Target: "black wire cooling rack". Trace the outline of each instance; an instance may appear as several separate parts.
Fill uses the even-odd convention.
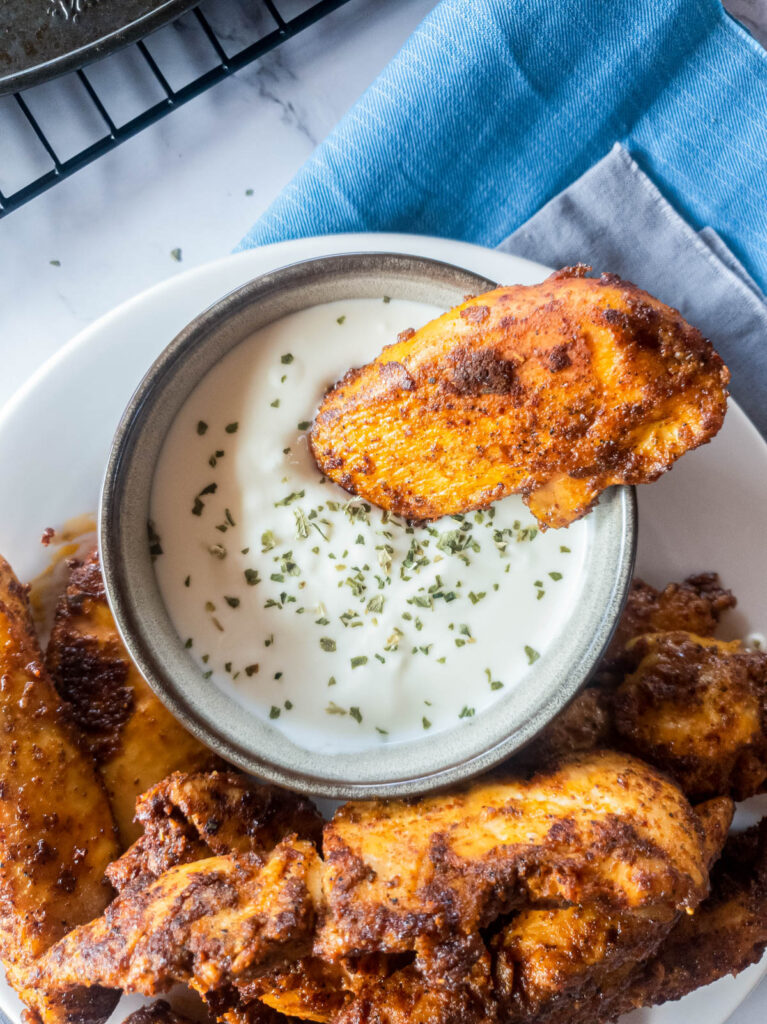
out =
[[[208,0],[159,32],[93,64],[48,83],[1,98],[0,113],[0,219],[182,105],[342,6],[349,0],[224,0],[229,6],[238,5],[236,34],[224,30],[229,21],[222,13],[220,0]],[[150,79],[143,105],[124,119],[114,111],[114,90],[107,89],[103,67],[117,60],[130,63],[132,81],[142,74]],[[160,36],[189,51],[188,65],[202,69],[182,84],[175,83],[164,62],[175,60]],[[62,127],[68,108],[76,105],[78,122],[89,121],[89,132],[78,131],[68,138]]]

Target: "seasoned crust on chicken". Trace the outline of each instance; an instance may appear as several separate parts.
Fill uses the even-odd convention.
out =
[[[459,980],[442,984],[425,984],[423,978],[414,967],[405,967],[379,982],[365,986],[334,1020],[333,1024],[493,1024],[497,1019],[497,1006],[494,996],[490,957],[484,952]]]
[[[682,915],[654,956],[606,977],[599,992],[572,1002],[564,1015],[544,1018],[539,1024],[608,1024],[631,1010],[675,1000],[728,974],[735,974],[759,960],[767,946],[767,818],[744,833],[731,835],[711,875],[711,894],[692,915]]]
[[[624,610],[603,662],[596,675],[597,682],[609,684],[624,671],[622,659],[626,646],[631,640],[643,634],[661,632],[683,630],[705,637],[713,636],[723,612],[736,606],[736,601],[731,592],[721,587],[718,575],[712,571],[689,576],[683,583],[669,583],[661,592],[638,578],[633,580]]]
[[[250,855],[214,857],[173,867],[143,889],[118,896],[101,917],[73,931],[39,960],[31,979],[44,991],[69,991],[93,984],[150,995],[166,992],[174,982],[187,982],[202,995],[224,983],[244,982],[275,960],[294,959],[310,951],[319,881],[320,858],[312,844],[290,837],[278,845],[266,859]]]
[[[122,893],[141,889],[173,866],[207,858],[212,855],[251,854],[264,857],[282,840],[292,834],[319,844],[323,820],[310,800],[288,791],[258,784],[247,776],[231,772],[209,772],[190,774],[176,773],[154,786],[136,802],[136,819],[144,827],[144,833],[129,850],[109,866],[107,874],[115,889]]]
[[[667,905],[676,908],[695,905],[705,895],[707,878],[702,863],[702,829],[681,792],[645,764],[621,754],[597,751],[527,780],[483,781],[458,792],[411,801],[350,802],[338,810],[324,832],[323,850],[326,866],[323,885],[328,910],[315,943],[314,954],[332,960],[351,953],[418,951],[420,960],[442,978],[451,967],[447,961],[475,957],[477,930],[523,900],[579,903],[596,899],[617,907]]]
[[[47,665],[59,693],[69,702],[76,723],[102,774],[124,848],[140,835],[140,827],[132,821],[137,796],[174,771],[193,771],[223,763],[193,737],[158,700],[133,664],[122,643],[107,602],[98,553],[94,550],[86,559],[72,562],[67,586],[58,606],[47,650]]]
[[[235,1021],[253,997],[264,999],[264,983],[270,970],[276,998],[269,999],[273,1009],[311,1005],[332,1004],[324,969],[303,989],[288,977],[287,964],[322,959],[343,977],[343,1013],[353,1013],[354,1001],[384,983],[368,984],[373,966],[363,955],[395,954],[374,964],[389,985],[401,985],[403,965],[397,954],[417,954],[404,968],[422,979],[403,1005],[427,1006],[434,985],[460,991],[486,953],[480,929],[528,899],[558,902],[599,900],[616,911],[645,910],[660,918],[698,903],[708,888],[705,829],[678,790],[653,770],[625,755],[603,753],[580,759],[530,779],[476,784],[459,793],[413,801],[346,805],[325,828],[324,864],[310,844],[290,836],[265,861],[252,854],[212,858],[172,867],[145,888],[122,893],[102,917],[72,933],[41,959],[35,980],[42,991],[69,992],[92,983],[154,994],[184,980]],[[443,1010],[462,1004],[445,996]]]
[[[730,838],[712,873],[710,897],[701,905],[695,915],[681,919],[655,958],[638,971],[626,993],[624,1005],[618,1008],[618,1014],[639,1005],[648,1006],[679,999],[688,993],[727,974],[735,974],[759,960],[767,946],[767,818],[760,824]]]
[[[513,761],[521,765],[545,764],[558,757],[602,747],[625,750],[670,773],[688,797],[695,800],[725,793],[742,800],[761,791],[767,782],[767,653],[745,650],[740,643],[712,640],[721,613],[736,603],[730,592],[721,587],[717,574],[705,572],[659,590],[635,580],[617,634],[622,647],[612,646],[598,673],[596,684],[585,688]]]
[[[502,287],[468,300],[416,331],[406,331],[367,366],[352,370],[326,394],[310,432],[310,446],[321,471],[350,492],[412,520],[426,520],[482,508],[511,493],[520,493],[543,526],[563,527],[586,513],[608,485],[653,482],[687,451],[709,441],[720,430],[725,414],[729,373],[709,342],[677,312],[633,285],[607,273],[598,280],[583,277],[588,267],[562,269],[539,285]]]
[[[626,647],[626,658],[633,670],[625,679],[613,697],[614,725],[621,747],[670,773],[693,800],[730,792],[735,799],[743,799],[759,791],[767,779],[767,653],[743,649],[739,641],[725,642],[680,631],[642,635]]]
[[[593,998],[611,974],[652,955],[672,928],[677,916],[672,909],[609,911],[595,902],[563,908],[532,908],[523,910],[499,936],[494,948],[497,996],[502,1008],[502,1019],[507,1022],[546,1021],[557,1018],[562,1011],[572,1012],[579,999]]]
[[[23,972],[27,965],[72,928],[103,912],[111,894],[102,874],[117,852],[115,829],[105,792],[88,755],[79,748],[77,735],[46,672],[29,613],[26,589],[19,583],[7,562],[0,560],[0,957],[10,980],[30,1006],[38,1006],[35,990],[26,988]],[[95,1008],[96,992],[88,1004],[75,1009],[84,1018]],[[58,1006],[54,1010],[64,1018],[72,1008]]]
[[[504,1021],[513,1022],[533,1019],[537,1022],[565,1021],[581,1002],[593,1003],[596,997],[639,962],[654,954],[679,919],[679,913],[668,907],[617,910],[595,902],[557,908],[531,907],[522,909],[493,940],[496,988]],[[726,797],[712,800],[694,809],[703,827],[706,864],[710,867],[720,855],[733,816],[734,804]]]

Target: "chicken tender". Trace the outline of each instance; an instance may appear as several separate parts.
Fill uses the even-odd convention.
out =
[[[561,908],[532,907],[521,910],[493,941],[496,989],[504,1020],[511,1022],[533,1020],[540,1023],[566,1019],[582,1001],[593,1003],[597,995],[656,952],[681,916],[671,907],[616,909],[593,902]],[[719,857],[733,817],[734,805],[727,797],[712,800],[694,809],[704,831],[705,860],[708,867]]]
[[[209,772],[192,774],[176,773],[153,787],[137,800],[136,819],[144,827],[144,833],[125,854],[109,866],[107,874],[115,888],[122,893],[143,889],[171,867],[216,855],[251,854],[264,857],[282,840],[292,833],[319,844],[323,820],[310,800],[293,793],[270,786],[259,785],[247,776],[231,772]]]
[[[736,974],[759,960],[767,947],[767,818],[760,824],[730,838],[712,874],[710,896],[692,917],[682,917],[656,957],[638,971],[617,1010],[620,1014],[635,1006],[648,1006],[679,999],[691,991],[728,974]]]
[[[103,878],[105,868],[118,851],[114,824],[104,789],[87,753],[82,751],[67,713],[46,672],[29,613],[26,589],[18,582],[7,562],[0,559],[0,798],[0,956],[10,982],[30,1006],[39,1008],[36,991],[26,984],[26,967],[71,929],[103,912],[112,893]],[[86,1020],[104,1018],[111,1010],[115,1000],[93,997],[80,1007],[50,1006],[51,1019],[66,1019],[70,1012]]]
[[[687,451],[709,441],[722,428],[730,374],[709,342],[677,312],[633,285],[607,273],[598,280],[583,277],[589,267],[563,269],[539,285],[502,287],[467,301],[418,330],[404,332],[371,363],[351,371],[326,394],[310,432],[311,449],[321,472],[350,492],[411,520],[426,520],[482,508],[511,493],[520,493],[543,527],[562,527],[587,513],[605,488],[614,485],[653,482]]]
[[[605,979],[600,991],[573,1001],[564,1015],[547,1017],[539,1024],[608,1024],[634,1009],[680,999],[687,994],[728,974],[735,974],[759,960],[767,947],[767,818],[758,825],[729,838],[711,876],[711,893],[692,916],[683,914],[655,955],[631,967],[620,969]]]
[[[725,642],[680,631],[644,635],[629,643],[625,654],[634,668],[614,695],[614,724],[620,746],[672,775],[693,800],[720,794],[729,794],[741,800],[761,790],[767,779],[767,653],[743,649],[739,641]]]
[[[324,829],[324,892],[328,910],[315,943],[314,954],[332,960],[351,953],[418,951],[420,966],[439,977],[477,956],[477,931],[522,900],[580,903],[595,899],[616,907],[666,906],[673,909],[696,905],[707,892],[701,826],[679,790],[644,764],[625,755],[603,752],[586,755],[528,780],[481,781],[460,792],[410,801],[348,802]]]
[[[65,994],[93,984],[151,996],[168,990],[174,982],[187,982],[203,996],[220,986],[244,982],[277,959],[294,959],[309,952],[314,922],[314,910],[319,887],[319,858],[312,844],[291,837],[279,844],[265,860],[251,855],[215,857],[173,867],[141,891],[118,896],[103,916],[73,931],[39,960],[30,979],[42,990]]]
[[[124,849],[140,835],[140,826],[133,821],[135,801],[142,792],[174,771],[191,771],[223,764],[173,717],[156,697],[133,664],[122,643],[107,602],[98,554],[94,550],[85,560],[72,562],[67,588],[59,603],[47,651],[47,666],[59,693],[71,705],[73,717],[102,774]]]

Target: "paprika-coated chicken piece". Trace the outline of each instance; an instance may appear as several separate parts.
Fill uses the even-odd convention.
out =
[[[136,819],[144,827],[144,834],[117,860],[109,866],[107,874],[115,889],[122,893],[143,888],[173,866],[218,855],[250,853],[264,857],[283,839],[292,834],[319,844],[323,820],[310,800],[285,790],[258,784],[247,776],[238,773],[213,771],[193,774],[175,773],[153,787],[137,800]]]
[[[626,649],[627,668],[631,669],[613,697],[613,719],[619,745],[674,776],[690,799],[703,799],[718,794],[730,794],[739,801],[762,790],[767,780],[767,652],[744,649],[739,641],[725,642],[681,631],[648,634],[631,641]]]
[[[673,909],[696,905],[706,893],[707,873],[702,854],[702,830],[691,808],[677,788],[644,763],[622,754],[594,751],[528,779],[482,780],[460,791],[409,801],[350,802],[339,809],[324,830],[324,895],[327,907],[315,944],[314,954],[331,960],[352,953],[417,951],[424,969],[434,969],[442,976],[457,962],[476,955],[476,933],[502,913],[523,902],[580,903],[595,899],[617,907],[667,906]]]
[[[658,915],[695,906],[705,896],[708,881],[705,830],[680,791],[644,764],[622,754],[595,753],[531,778],[479,782],[457,793],[411,801],[352,803],[339,810],[324,830],[324,863],[310,843],[290,836],[277,846],[265,862],[254,854],[215,857],[173,867],[142,889],[123,892],[101,918],[74,931],[40,960],[35,979],[41,990],[63,992],[93,984],[152,994],[164,991],[175,981],[185,981],[210,1000],[217,990],[242,989],[243,995],[268,972],[312,956],[349,971],[351,992],[369,964],[355,967],[347,960],[368,954],[416,952],[413,968],[426,984],[461,985],[486,952],[479,929],[491,924],[500,914],[531,900],[553,903],[600,901],[613,909],[652,908]]]
[[[26,986],[25,968],[72,928],[102,913],[112,895],[103,877],[106,866],[118,853],[117,837],[106,793],[87,753],[80,748],[77,733],[45,669],[29,611],[26,588],[20,584],[7,562],[0,558],[0,958],[10,981],[30,1006],[38,1007],[36,992]],[[91,1010],[97,1017],[105,1006],[103,999],[96,1008],[96,992],[88,1005],[50,1008],[51,1014],[65,1020],[70,1010],[87,1019]]]
[[[729,974],[736,974],[759,960],[767,947],[767,818],[745,832],[731,835],[711,873],[711,893],[692,915],[682,915],[657,952],[646,960],[622,967],[606,978],[598,992],[584,993],[582,998],[574,998],[561,1013],[546,1017],[535,1024],[608,1024],[634,1009],[680,999],[691,992]]]
[[[407,1014],[429,1013],[433,1022],[499,1018],[504,1021],[546,1018],[585,990],[596,990],[601,978],[613,975],[617,968],[653,954],[678,919],[678,912],[666,905],[634,910],[604,906],[596,902],[574,907],[522,908],[494,940],[490,957],[477,942],[478,959],[469,967],[428,979],[415,966],[397,967],[397,956],[361,957],[330,963],[311,956],[287,968],[276,968],[250,984],[247,991],[288,1015],[320,1022],[407,1021]],[[732,818],[733,804],[727,797],[694,808],[704,832],[704,856],[707,867],[719,855]]]
[[[593,1001],[597,993],[604,992],[637,963],[653,955],[665,940],[682,914],[668,907],[617,909],[593,902],[557,908],[531,907],[522,909],[495,937],[492,944],[497,996],[502,1008],[502,1018],[508,1022],[533,1019],[540,1024],[565,1018],[581,1000]],[[695,813],[704,830],[705,861],[708,868],[717,860],[724,845],[734,812],[733,801],[722,796],[695,807]]]
[[[264,859],[254,855],[218,856],[172,867],[142,890],[118,896],[102,916],[72,932],[39,959],[30,979],[44,991],[68,992],[91,984],[150,995],[166,992],[175,983],[184,981],[203,995],[221,986],[242,983],[272,963],[295,959],[310,951],[319,891],[321,862],[313,844],[289,836]]]
[[[583,276],[589,268],[578,266],[557,272],[539,285],[502,287],[468,300],[418,330],[405,331],[370,364],[350,371],[325,395],[310,432],[311,449],[321,472],[350,492],[411,520],[427,520],[482,508],[511,493],[520,493],[542,526],[563,527],[587,513],[606,486],[653,482],[687,451],[709,441],[720,430],[725,414],[729,373],[710,343],[674,310],[632,284],[607,273],[597,280]]]
[[[133,821],[136,797],[174,771],[191,771],[223,764],[182,726],[152,692],[125,650],[108,606],[98,553],[94,550],[84,560],[71,562],[67,587],[59,602],[47,649],[46,663],[59,693],[71,705],[73,718],[102,774],[124,849],[141,834],[141,827]]]

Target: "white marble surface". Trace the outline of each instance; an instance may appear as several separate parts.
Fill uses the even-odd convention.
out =
[[[229,252],[250,225],[407,38],[436,0],[353,0],[345,7],[230,80],[223,83],[20,210],[0,222],[0,406],[69,337],[120,302],[171,275]],[[767,40],[767,0],[729,0],[758,35]],[[764,1024],[767,986],[764,982],[734,1015],[732,1024]],[[127,59],[111,86],[128,113],[134,84]],[[180,41],[166,35],[155,42],[182,79],[188,59],[171,53]],[[50,108],[54,121],[66,119],[66,111]],[[193,42],[181,40],[188,52],[195,53]],[[2,166],[4,140],[0,135],[0,162]],[[170,254],[180,248],[181,263]]]
[[[230,79],[225,81],[0,222],[0,405],[51,354],[83,327],[124,300],[171,275],[228,253],[328,132],[388,62],[436,0],[354,0]],[[183,78],[186,49],[172,53],[173,39],[165,41],[166,59]],[[126,89],[130,84],[127,66],[111,87]],[[181,248],[182,262],[176,262],[170,253]],[[127,109],[131,96],[121,95]],[[0,136],[0,165],[4,142]]]

